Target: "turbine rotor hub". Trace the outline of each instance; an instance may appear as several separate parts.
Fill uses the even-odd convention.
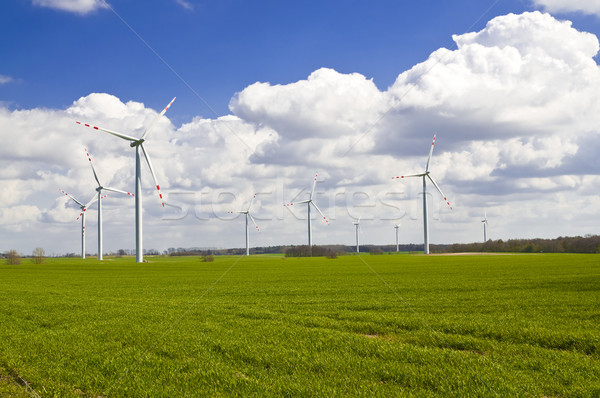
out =
[[[143,139],[139,139],[139,140],[131,142],[130,145],[130,147],[136,147],[142,144],[145,140]]]

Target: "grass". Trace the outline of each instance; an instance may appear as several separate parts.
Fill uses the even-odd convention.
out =
[[[541,255],[495,256],[344,256],[337,259],[313,258],[284,258],[280,256],[218,257],[208,264],[197,258],[155,257],[145,264],[136,264],[132,258],[98,260],[48,259],[46,264],[0,265],[0,396],[82,397],[285,396],[535,396],[600,397],[600,257],[593,255]]]

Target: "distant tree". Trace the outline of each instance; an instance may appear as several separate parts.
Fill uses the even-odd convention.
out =
[[[202,262],[212,262],[214,261],[214,257],[213,254],[207,254],[209,253],[202,255]]]
[[[21,263],[21,256],[16,250],[12,249],[6,253],[6,264],[11,265],[17,265]]]
[[[44,262],[45,258],[45,251],[43,248],[39,247],[33,250],[32,257],[32,263],[37,264],[41,264]]]
[[[119,255],[117,256],[125,256],[127,254],[125,250],[123,249],[119,249],[117,254]]]

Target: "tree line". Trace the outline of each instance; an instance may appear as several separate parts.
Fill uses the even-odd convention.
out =
[[[526,253],[600,253],[600,236],[596,235],[585,235],[587,236],[565,237],[560,237],[553,239],[531,239],[489,240],[483,243],[456,244],[448,245],[434,245],[433,250],[440,252],[503,252]]]

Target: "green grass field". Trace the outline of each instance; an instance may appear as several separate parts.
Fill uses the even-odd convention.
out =
[[[600,255],[535,255],[477,256],[367,255],[336,258],[216,257],[214,262],[202,262],[197,258],[148,257],[149,263],[136,265],[133,258],[98,260],[50,259],[40,266],[25,262],[17,266],[0,265],[0,397],[84,397],[285,396],[449,396],[472,397],[520,396],[545,397],[600,397]]]

